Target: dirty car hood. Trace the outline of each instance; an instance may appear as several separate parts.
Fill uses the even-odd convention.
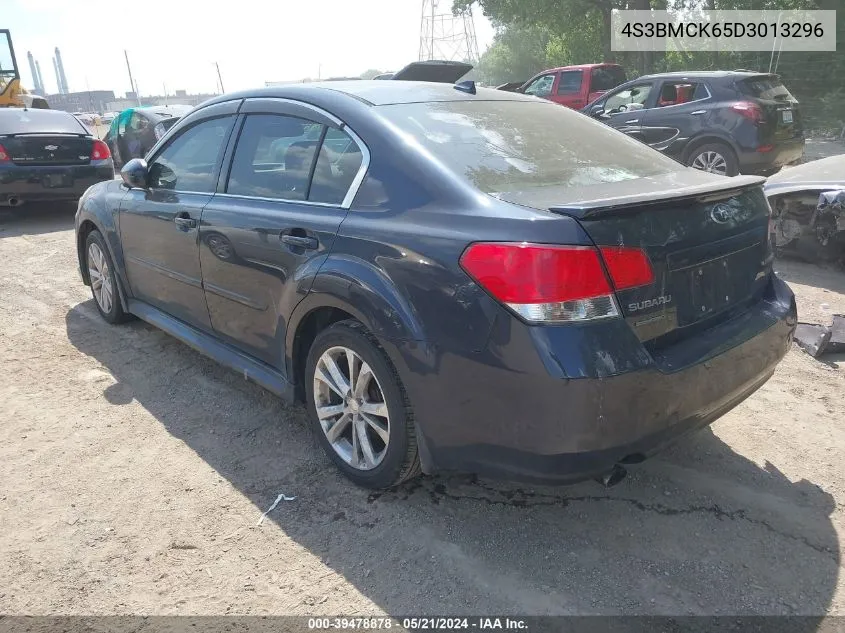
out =
[[[795,167],[787,168],[768,178],[764,187],[767,194],[787,193],[808,190],[819,190],[845,188],[845,155],[839,155],[805,163]]]

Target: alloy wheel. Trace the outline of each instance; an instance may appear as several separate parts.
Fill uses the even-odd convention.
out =
[[[691,164],[693,168],[712,173],[723,175],[727,175],[727,161],[720,153],[713,151],[705,151],[697,155]]]
[[[390,423],[388,409],[381,386],[371,367],[354,351],[346,347],[330,347],[320,357],[315,367],[313,379],[313,391],[317,416],[325,436],[336,453],[348,464],[358,470],[371,470],[381,464],[387,452],[389,440]]]
[[[107,314],[111,312],[114,299],[113,294],[113,285],[111,276],[111,272],[104,254],[96,242],[89,244],[87,261],[92,290],[96,301],[101,310]]]

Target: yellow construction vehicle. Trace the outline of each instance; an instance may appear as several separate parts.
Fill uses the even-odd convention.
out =
[[[9,30],[0,28],[0,107],[15,107],[48,108],[48,104],[43,97],[29,94],[21,84],[19,71]]]

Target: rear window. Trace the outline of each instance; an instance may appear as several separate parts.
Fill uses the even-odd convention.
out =
[[[590,92],[603,91],[608,91],[620,85],[626,81],[626,75],[623,69],[618,66],[608,66],[591,69],[591,85]]]
[[[63,111],[36,109],[2,109],[0,113],[0,135],[17,134],[55,133],[62,134],[85,134],[89,133],[82,124],[72,115]]]
[[[583,186],[641,178],[681,170],[681,165],[644,144],[578,113],[551,103],[523,101],[454,101],[442,102],[386,105],[377,108],[383,115],[420,143],[446,165],[486,193],[513,191],[522,188],[564,185]]]
[[[794,100],[794,98],[778,77],[764,76],[755,78],[746,79],[739,82],[740,88],[746,95],[762,99],[771,100]]]

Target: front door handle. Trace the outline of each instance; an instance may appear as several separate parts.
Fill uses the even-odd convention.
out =
[[[187,212],[179,212],[174,218],[174,223],[179,227],[186,230],[196,228],[197,224],[196,220],[190,216]]]
[[[281,241],[285,244],[292,247],[301,248],[311,250],[317,249],[319,245],[318,240],[314,237],[289,234],[285,234],[281,236]]]
[[[705,110],[699,110],[689,113],[692,115],[700,115],[705,113],[707,111]]]
[[[625,122],[625,124],[631,124],[638,123],[639,121],[639,119],[633,119]]]

